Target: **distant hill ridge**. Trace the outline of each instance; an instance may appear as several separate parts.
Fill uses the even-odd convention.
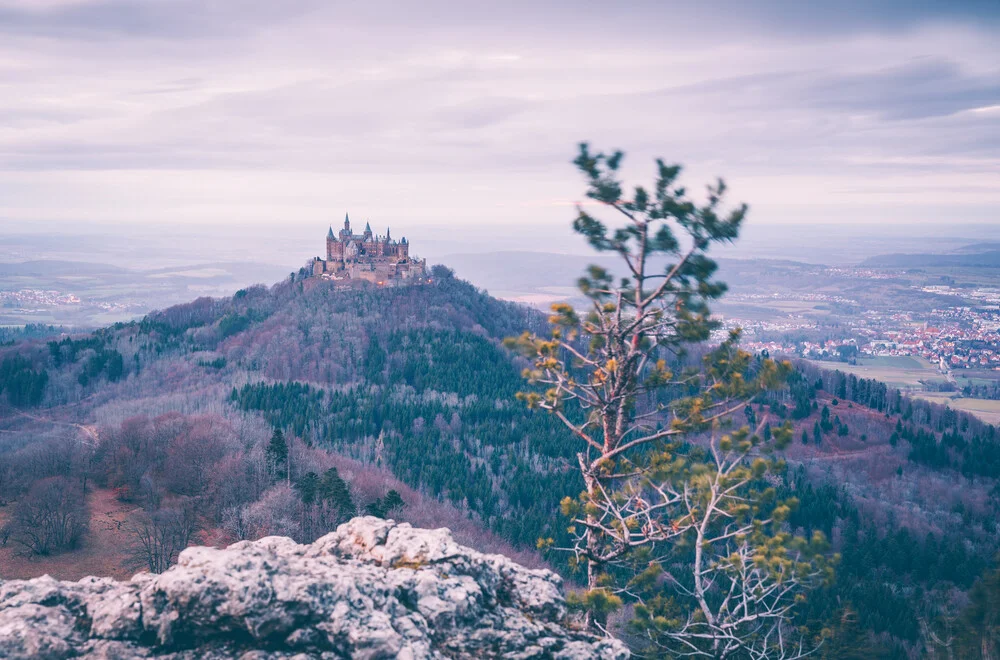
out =
[[[12,276],[69,275],[124,274],[132,272],[128,269],[102,263],[54,260],[32,260],[32,261],[0,263],[0,277]]]
[[[991,249],[986,251],[975,253],[951,254],[889,254],[872,257],[863,261],[861,265],[867,267],[894,268],[956,267],[1000,268],[1000,249]]]

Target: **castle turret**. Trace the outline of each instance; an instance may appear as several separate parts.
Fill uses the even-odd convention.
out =
[[[346,232],[350,232],[350,227],[349,214],[345,213],[344,229]]]
[[[372,239],[372,232],[369,221],[368,223],[367,221],[363,235],[365,240],[367,241]]]

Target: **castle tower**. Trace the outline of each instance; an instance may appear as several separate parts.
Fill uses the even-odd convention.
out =
[[[370,223],[366,222],[365,230],[363,234],[365,242],[371,240],[373,235],[370,225]]]
[[[352,232],[350,226],[349,214],[345,213],[345,218],[343,228],[339,233],[339,242],[345,245],[351,240]]]

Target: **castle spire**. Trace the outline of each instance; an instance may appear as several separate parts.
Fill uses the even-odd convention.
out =
[[[348,213],[345,213],[345,217],[344,226],[345,230],[350,230],[350,226],[349,215]]]
[[[334,233],[332,229],[332,225],[331,225],[328,232],[327,238],[330,239],[334,239]]]
[[[370,222],[366,222],[365,231],[367,233],[371,233]]]

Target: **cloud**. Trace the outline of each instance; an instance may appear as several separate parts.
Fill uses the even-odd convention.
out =
[[[311,0],[251,1],[0,0],[0,214],[13,218],[171,219],[228,220],[285,216],[311,221],[327,204],[435,215],[444,222],[483,217],[565,222],[565,207],[532,200],[574,200],[580,185],[568,162],[578,140],[629,150],[628,174],[644,177],[654,155],[686,163],[693,182],[724,174],[740,197],[754,203],[761,221],[793,219],[810,202],[823,217],[933,219],[927,205],[969,207],[984,215],[1000,206],[988,183],[1000,171],[1000,97],[1000,48],[990,27],[997,14],[976,3],[852,2],[840,7],[794,2],[709,2],[697,10],[644,1],[616,7],[589,2],[506,3],[369,3],[347,6]]]

